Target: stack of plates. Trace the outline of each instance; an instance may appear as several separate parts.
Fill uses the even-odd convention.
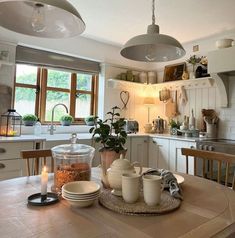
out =
[[[64,185],[63,184],[62,191],[62,197],[68,201],[72,206],[81,207],[86,207],[92,205],[98,198],[100,194],[100,185],[95,182],[91,181],[74,181],[76,182],[71,182]]]

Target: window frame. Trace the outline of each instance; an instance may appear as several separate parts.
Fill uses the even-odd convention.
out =
[[[73,124],[85,124],[84,118],[75,118],[76,100],[76,94],[79,93],[91,95],[90,111],[90,115],[97,115],[98,95],[98,74],[94,74],[90,72],[83,73],[81,74],[87,74],[92,76],[91,81],[91,91],[83,90],[79,90],[75,87],[77,87],[77,76],[80,72],[69,71],[65,69],[64,70],[70,72],[71,75],[70,89],[47,86],[48,72],[49,69],[55,70],[59,70],[57,69],[53,68],[41,67],[37,66],[37,78],[36,85],[27,84],[21,83],[16,83],[16,70],[17,64],[15,68],[14,87],[14,94],[13,99],[15,105],[15,92],[17,87],[30,88],[36,88],[35,110],[35,114],[40,120],[42,124],[47,124],[50,122],[45,120],[46,108],[46,98],[48,90],[52,91],[63,92],[69,93],[70,100],[70,104],[68,109],[71,116],[73,116],[74,120]],[[59,121],[55,121],[55,124],[59,124]],[[21,65],[31,65],[27,64],[18,64]],[[59,69],[60,72],[64,69]]]

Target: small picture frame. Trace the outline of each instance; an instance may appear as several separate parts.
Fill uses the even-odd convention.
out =
[[[183,63],[179,63],[165,66],[164,73],[163,82],[167,82],[179,80],[182,80],[182,75],[186,67],[186,63],[182,62]]]

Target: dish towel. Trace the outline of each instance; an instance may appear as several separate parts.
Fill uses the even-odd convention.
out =
[[[143,173],[143,175],[151,174],[152,175],[157,175],[162,177],[164,182],[164,187],[165,189],[169,189],[171,196],[175,197],[175,198],[183,200],[182,191],[178,183],[177,184],[177,180],[175,177],[170,171],[163,169],[150,169]]]

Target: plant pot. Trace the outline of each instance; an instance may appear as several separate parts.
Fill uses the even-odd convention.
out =
[[[71,121],[61,121],[61,125],[64,126],[70,126],[71,125]]]
[[[90,126],[94,126],[94,121],[85,121],[86,125]]]
[[[23,121],[24,126],[34,126],[36,122],[37,121]]]
[[[106,150],[102,148],[101,150],[100,148],[101,160],[101,179],[102,183],[105,188],[110,188],[108,181],[107,173],[107,169],[109,169],[114,160],[115,160],[121,157],[120,156],[122,153],[125,158],[126,152],[127,150],[120,151],[118,154],[117,152],[110,150]]]

